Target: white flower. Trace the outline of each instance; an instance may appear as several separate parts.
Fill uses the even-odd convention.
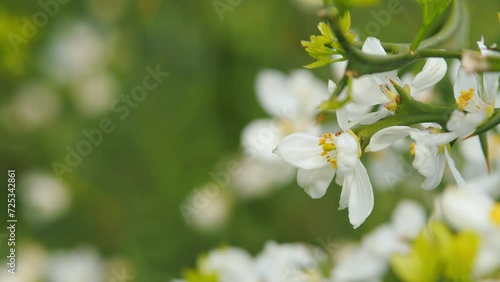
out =
[[[85,247],[80,247],[69,252],[65,251],[55,251],[50,258],[49,267],[47,271],[48,281],[57,282],[104,282],[104,264],[95,248]]]
[[[262,280],[257,280],[253,281],[276,282],[280,282],[284,281],[291,282],[317,282],[321,281],[321,271],[311,249],[305,245],[301,244],[284,244],[280,245],[274,242],[268,242],[265,246],[264,250],[256,257],[256,268],[259,275]]]
[[[21,241],[17,250],[17,262],[22,261],[23,267],[17,267],[15,275],[8,272],[9,269],[8,264],[3,264],[0,268],[0,281],[17,282],[36,282],[43,281],[44,275],[47,269],[48,255],[44,247],[34,242]]]
[[[241,249],[233,247],[228,247],[224,248],[218,249],[212,251],[200,262],[199,269],[202,273],[210,274],[211,273],[216,273],[220,282],[232,282],[236,281],[247,282],[252,282],[259,281],[258,278],[253,258],[245,251]]]
[[[454,86],[454,94],[458,108],[464,112],[455,111],[447,125],[448,129],[452,131],[456,131],[460,136],[464,136],[472,131],[486,119],[492,115],[494,110],[495,102],[498,91],[500,73],[496,72],[484,73],[481,83],[473,73],[469,73],[464,68],[459,68],[456,80]],[[483,55],[487,55],[494,51],[488,50],[484,44],[484,39],[477,42]]]
[[[294,171],[289,165],[276,155],[271,152],[285,136],[294,132],[308,132],[319,133],[319,128],[316,123],[317,108],[321,102],[329,98],[329,93],[326,84],[314,77],[309,71],[299,70],[292,72],[289,77],[278,71],[266,70],[259,73],[256,82],[256,90],[258,101],[271,118],[262,118],[254,120],[243,129],[241,135],[241,143],[245,153],[243,163],[242,172],[236,175],[233,183],[237,191],[245,191],[244,196],[253,196],[264,195],[277,185],[286,183],[292,179]]]
[[[296,173],[296,169],[289,165],[284,161],[278,162],[267,162],[259,159],[255,159],[245,156],[237,159],[240,169],[239,173],[234,174],[232,178],[230,187],[235,190],[235,191],[239,197],[247,199],[262,197],[268,194],[275,189],[289,183],[290,181]]]
[[[48,222],[56,219],[63,215],[69,208],[71,203],[71,196],[67,188],[52,175],[40,172],[29,172],[21,179],[24,187],[22,195],[25,205],[27,214],[32,221],[39,223]]]
[[[426,178],[421,187],[425,189],[433,189],[440,183],[444,173],[445,163],[447,162],[450,169],[458,184],[462,186],[466,186],[465,182],[456,168],[454,162],[450,156],[448,150],[448,143],[457,138],[457,134],[453,132],[439,133],[432,133],[405,126],[392,126],[381,130],[373,135],[366,149],[367,152],[383,150],[398,140],[409,135],[416,142],[412,144],[410,152],[414,156],[413,167],[419,171]]]
[[[56,80],[62,83],[66,83],[71,82],[84,75],[90,74],[97,69],[101,68],[107,64],[108,48],[105,38],[96,31],[89,23],[82,22],[64,24],[64,26],[49,43],[46,58],[43,62],[42,68],[49,74],[53,76]]]
[[[232,200],[230,195],[223,189],[214,182],[210,182],[199,188],[195,188],[191,194],[189,194],[185,201],[186,206],[190,208],[190,212],[186,211],[185,218],[191,226],[199,230],[208,232],[218,230],[225,225],[229,217],[232,205]]]
[[[378,105],[385,105],[380,110],[360,117],[354,120],[355,123],[365,124],[369,124],[391,114],[397,106],[399,96],[392,85],[391,80],[401,85],[401,81],[397,75],[397,71],[389,71],[387,72],[365,75],[353,80],[352,89],[352,99],[358,104],[371,106]],[[407,92],[415,98],[421,93],[425,92],[441,80],[446,73],[447,69],[446,62],[441,58],[431,58],[427,60],[421,72],[416,75],[412,83],[405,87]],[[379,40],[373,37],[368,37],[362,47],[362,51],[368,54],[384,56],[387,55]]]
[[[294,133],[284,138],[275,150],[276,154],[280,156],[288,163],[299,168],[297,176],[297,183],[313,198],[319,198],[323,196],[337,172],[339,176],[344,178],[339,208],[341,209],[349,207],[349,218],[352,225],[356,228],[363,223],[373,209],[374,200],[372,187],[366,170],[360,160],[361,150],[358,138],[349,128],[347,124],[347,113],[343,110],[339,110],[336,115],[342,131],[335,134],[328,133],[318,137],[312,134],[304,133]]]
[[[316,120],[317,108],[321,102],[329,98],[328,88],[322,81],[314,77],[309,71],[303,70],[299,70],[295,71],[288,77],[280,72],[272,70],[266,70],[259,73],[256,82],[256,91],[258,100],[262,107],[273,118],[264,118],[253,121],[244,128],[241,135],[241,143],[246,153],[260,159],[268,161],[274,161],[279,160],[272,152],[282,138],[291,133],[296,132],[317,132]]]
[[[376,281],[381,281],[382,276],[386,273],[391,256],[397,253],[406,253],[410,248],[410,243],[419,233],[423,227],[426,219],[424,210],[418,203],[408,200],[404,200],[398,204],[392,215],[391,222],[380,226],[368,234],[364,237],[360,246],[355,249],[352,253],[340,260],[332,271],[333,282]]]
[[[107,113],[111,108],[112,102],[116,98],[118,90],[118,82],[112,74],[106,71],[100,70],[101,71],[96,71],[91,74],[78,78],[74,85],[74,89],[72,97],[79,112],[84,115],[90,117],[95,117]]]
[[[5,126],[13,131],[27,131],[36,130],[51,125],[58,117],[61,111],[62,103],[56,91],[47,84],[39,82],[34,82],[32,83],[27,83],[22,86],[19,92],[15,95],[11,101],[1,108],[0,113],[0,117],[2,122]]]

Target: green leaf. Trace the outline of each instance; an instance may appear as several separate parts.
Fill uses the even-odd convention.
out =
[[[406,254],[400,254],[394,255],[391,259],[391,265],[395,273],[401,281],[408,282],[437,281],[438,275],[438,267],[439,259],[438,254],[435,250],[435,248],[429,239],[427,233],[423,230],[412,244],[412,248],[410,252]]]
[[[488,170],[489,172],[490,170],[490,165],[489,154],[488,143],[487,132],[483,132],[485,133],[479,134],[479,137],[482,151],[485,158]]]
[[[472,281],[472,274],[475,258],[477,254],[480,242],[480,238],[478,234],[470,231],[464,231],[456,235],[452,242],[453,254],[447,262],[444,276],[451,281]]]
[[[201,271],[194,269],[188,269],[184,271],[182,276],[185,281],[186,279],[186,282],[220,282],[216,273],[202,273]]]

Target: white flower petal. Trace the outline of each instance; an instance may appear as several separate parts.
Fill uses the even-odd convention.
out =
[[[496,96],[498,91],[500,74],[499,72],[486,72],[484,73],[483,74],[483,86],[484,90],[483,97],[484,95],[483,100],[487,103],[491,105],[495,105]]]
[[[313,199],[321,198],[325,194],[327,189],[332,181],[335,174],[335,170],[330,166],[324,166],[324,167],[316,169],[307,170],[299,168],[297,175],[297,181],[299,186],[303,188],[306,193]]]
[[[358,124],[365,125],[371,124],[377,121],[390,115],[391,113],[392,112],[384,108],[381,109],[381,110],[374,112],[369,113],[362,115],[353,121],[349,123],[349,127],[352,127]]]
[[[349,130],[348,123],[348,114],[344,106],[343,108],[339,109],[336,111],[337,121],[339,125],[339,126],[343,131],[347,131]]]
[[[464,189],[446,189],[438,200],[438,204],[442,213],[443,219],[449,223],[454,229],[463,230],[471,229],[483,233],[487,231],[491,228],[491,224],[489,214],[494,202],[491,198],[483,194],[477,193]]]
[[[354,252],[349,254],[336,264],[331,274],[333,282],[371,281],[381,281],[382,276],[387,272],[388,265],[387,260],[376,255],[366,248],[358,247]]]
[[[273,116],[283,116],[296,115],[295,111],[298,101],[291,93],[291,88],[288,83],[288,78],[281,72],[273,70],[264,70],[259,73],[256,79],[256,92],[259,102],[266,112]]]
[[[392,144],[401,139],[408,136],[411,132],[415,132],[419,130],[410,127],[404,126],[392,126],[383,129],[377,132],[371,137],[370,142],[365,151],[368,152],[380,151],[388,147]]]
[[[413,95],[420,93],[438,83],[445,75],[447,70],[447,66],[445,60],[441,58],[429,58],[426,62],[421,72],[417,74],[412,85],[414,89],[415,93],[410,93]]]
[[[349,133],[342,133],[337,140],[337,160],[338,170],[342,172],[346,172],[352,170],[356,168],[359,157],[359,144],[357,140]]]
[[[296,108],[290,112],[291,116],[295,113],[296,117],[304,116],[311,119],[314,119],[318,106],[324,101],[329,99],[330,95],[327,85],[321,80],[314,76],[311,71],[302,69],[300,70],[296,70],[292,72],[289,79],[289,83],[291,92],[289,95],[293,96],[296,101]]]
[[[460,188],[466,188],[467,186],[466,182],[465,181],[458,170],[457,169],[453,160],[449,154],[448,150],[448,146],[445,146],[444,153],[445,154],[448,165],[457,183]]]
[[[336,85],[334,81],[330,80],[328,82],[328,92],[330,93],[334,93],[332,92],[336,89]]]
[[[477,81],[475,75],[466,71],[464,68],[460,67],[458,71],[458,73],[456,81],[454,85],[454,95],[456,100],[460,97],[462,91],[465,91],[471,89],[475,89],[474,94],[474,95],[478,95]]]
[[[370,105],[368,106],[383,104],[389,102],[390,100],[381,90],[380,92],[379,86],[375,81],[373,76],[369,75],[365,75],[358,78],[352,80],[352,99],[356,102],[363,105]]]
[[[322,151],[322,147],[318,145],[319,138],[313,135],[299,132],[289,135],[283,139],[274,151],[277,155],[281,156],[285,161],[294,166],[305,169],[314,169],[322,167],[328,164],[325,157],[321,156]]]
[[[429,171],[430,173],[421,185],[422,188],[428,190],[434,189],[438,186],[442,179],[446,162],[446,158],[441,154],[434,159],[433,163],[432,170]]]
[[[373,210],[374,202],[374,198],[372,186],[366,169],[359,159],[358,163],[353,173],[346,174],[345,185],[349,187],[350,191],[349,200],[349,219],[354,228],[358,227],[363,223]]]
[[[373,55],[387,55],[379,39],[372,37],[368,37],[365,41],[362,47],[362,52]]]
[[[469,134],[473,131],[486,119],[487,115],[486,111],[477,111],[465,113],[458,110],[453,111],[449,121],[447,122],[447,126],[448,130],[453,131],[459,137],[463,137]]]
[[[394,229],[389,224],[385,224],[378,227],[365,236],[362,241],[362,246],[368,249],[373,253],[389,261],[390,257],[395,253],[406,253],[410,249],[409,245],[399,238],[400,234],[396,233]]]
[[[435,173],[436,173],[436,168],[439,163],[437,159],[438,157],[438,147],[434,144],[430,144],[426,142],[419,142],[417,141],[414,146],[414,153],[415,151],[414,159],[412,163],[413,167],[419,171],[419,173],[426,177],[428,177]]]
[[[281,162],[280,158],[271,152],[276,148],[283,136],[278,123],[270,119],[255,119],[243,128],[240,138],[243,149],[247,155],[251,155],[260,160],[275,162]]]
[[[426,215],[423,207],[417,202],[410,200],[402,200],[397,206],[394,211],[392,215],[391,222],[391,226],[399,236],[404,238],[411,239],[416,238],[421,231],[425,224],[426,220]]]

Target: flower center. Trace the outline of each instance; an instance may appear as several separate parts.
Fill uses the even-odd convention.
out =
[[[459,109],[463,111],[472,99],[474,95],[474,88],[471,88],[468,90],[461,91],[461,95],[460,96],[456,102]]]
[[[490,218],[492,222],[496,225],[500,226],[500,203],[496,203],[493,207],[490,213]]]
[[[325,156],[327,162],[331,163],[332,167],[332,168],[337,169],[337,151],[336,140],[338,136],[338,134],[334,135],[331,133],[326,133],[328,134],[323,134],[322,138],[320,138],[318,145],[320,145],[322,148],[321,156]]]

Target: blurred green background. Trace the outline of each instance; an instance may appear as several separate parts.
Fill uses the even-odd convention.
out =
[[[124,257],[138,281],[163,281],[180,276],[181,269],[195,265],[197,255],[223,243],[240,246],[254,253],[259,252],[266,241],[290,242],[301,241],[319,245],[319,240],[336,239],[355,239],[387,218],[399,197],[403,195],[422,199],[430,205],[430,198],[405,186],[377,193],[375,210],[366,223],[354,231],[348,222],[346,211],[337,211],[340,189],[330,189],[325,197],[312,201],[294,182],[262,199],[236,201],[226,226],[215,232],[198,232],[184,221],[179,206],[192,189],[210,181],[209,174],[220,160],[240,152],[239,138],[241,129],[253,119],[266,116],[255,98],[254,80],[259,70],[270,68],[288,72],[312,61],[300,46],[300,41],[316,33],[317,17],[314,10],[292,1],[243,1],[234,7],[227,1],[218,1],[231,7],[220,18],[213,1],[107,0],[72,1],[59,5],[59,10],[32,36],[13,48],[11,33],[23,35],[23,16],[32,21],[33,15],[43,10],[36,1],[3,2],[0,6],[0,92],[0,161],[3,172],[13,168],[17,170],[18,243],[34,241],[49,250],[70,249],[82,243],[96,246],[103,258]],[[64,163],[68,146],[75,148],[84,137],[82,131],[96,129],[103,118],[110,118],[116,127],[112,133],[104,135],[103,141],[71,172],[63,174],[62,183],[69,191],[71,202],[65,213],[51,221],[39,221],[24,205],[22,179],[32,171],[40,171],[55,177],[52,162]],[[388,26],[381,28],[380,34],[370,34],[365,25],[375,19],[371,12],[384,10],[387,4],[352,11],[353,27],[384,41],[410,42],[420,23],[419,8],[414,1],[400,0],[404,11],[392,17]],[[500,2],[493,0],[480,0],[470,4],[472,25],[469,47],[475,48],[474,42],[484,35],[488,43],[500,42],[496,11],[500,11]],[[157,65],[170,74],[123,120],[111,108],[113,101],[142,83],[148,65],[154,69]],[[0,226],[4,226],[7,191],[0,188]],[[329,67],[313,71],[326,82],[330,75]],[[42,86],[52,90],[53,103],[41,96]],[[5,237],[1,241],[2,258],[7,255]],[[88,80],[104,77],[112,77],[103,82]],[[23,99],[34,99],[23,109]],[[33,93],[19,98],[29,87]],[[72,34],[74,42],[63,39]],[[82,33],[77,26],[85,26]]]

